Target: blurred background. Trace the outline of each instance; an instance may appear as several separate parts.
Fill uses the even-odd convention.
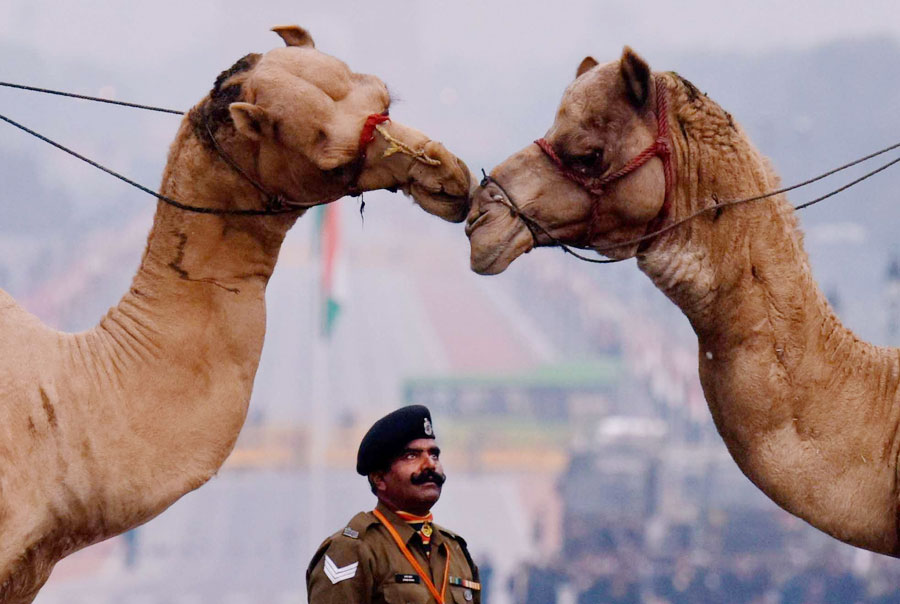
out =
[[[695,340],[686,320],[630,262],[609,266],[586,265],[551,249],[534,251],[494,278],[471,274],[464,228],[430,218],[400,194],[366,193],[364,217],[358,199],[342,199],[324,232],[310,213],[289,234],[267,294],[269,329],[248,418],[235,450],[218,475],[145,526],[61,561],[36,601],[40,604],[305,603],[305,567],[320,541],[375,504],[366,482],[353,471],[358,440],[375,419],[404,403],[430,406],[449,478],[435,520],[465,536],[482,571],[486,603],[701,602],[900,602],[900,562],[840,544],[780,510],[741,475],[713,427],[697,378]],[[318,48],[386,81],[396,99],[391,115],[441,141],[478,173],[545,133],[582,57],[615,60],[628,43],[657,70],[676,70],[736,116],[789,185],[900,140],[900,7],[895,0],[743,3],[702,0],[679,2],[385,1],[149,2],[5,0],[0,5],[0,80],[186,110],[207,93],[218,74],[241,56],[282,45],[269,27],[293,22],[310,29]],[[0,285],[49,325],[68,331],[88,329],[126,291],[143,249],[155,205],[150,197],[2,123],[0,130]],[[879,344],[900,344],[900,172],[894,169],[800,215],[814,274],[842,319],[862,337]],[[0,112],[155,189],[180,118],[0,88]],[[853,178],[852,174],[790,195],[796,205]],[[334,245],[334,267],[324,272],[322,247]]]

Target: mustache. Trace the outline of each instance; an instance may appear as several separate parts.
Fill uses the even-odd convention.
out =
[[[426,470],[420,473],[412,475],[410,480],[413,485],[420,485],[428,482],[432,482],[438,485],[439,487],[443,485],[446,480],[446,476],[445,475],[434,470]]]

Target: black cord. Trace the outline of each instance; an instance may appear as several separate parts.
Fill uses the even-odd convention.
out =
[[[823,174],[797,184],[763,194],[737,200],[718,202],[713,205],[705,207],[675,222],[655,231],[629,241],[598,248],[591,248],[599,253],[645,241],[667,232],[709,211],[721,211],[723,208],[764,199],[793,190],[812,183],[885,153],[900,147],[900,142],[890,146],[827,172]],[[790,206],[796,211],[809,207],[837,194],[859,183],[900,162],[900,156],[891,161],[836,189],[815,199],[796,206]]]
[[[44,136],[1,114],[0,119],[55,147],[124,182],[147,193],[172,206],[190,212],[205,214],[254,216],[280,214],[295,212],[302,208],[239,209],[220,209],[195,206],[183,203],[156,192],[82,155]]]
[[[172,114],[183,115],[183,111],[151,106],[108,99],[53,90],[5,82],[0,82],[0,86],[68,97],[129,107]]]

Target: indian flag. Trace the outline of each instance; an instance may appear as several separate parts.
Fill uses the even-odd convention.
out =
[[[329,338],[333,332],[335,324],[340,312],[346,279],[345,268],[340,260],[340,206],[336,203],[330,203],[317,207],[317,244],[320,266],[319,290],[320,298],[320,333],[324,338]]]

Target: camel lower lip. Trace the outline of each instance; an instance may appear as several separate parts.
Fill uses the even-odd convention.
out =
[[[461,222],[465,219],[470,207],[470,203],[467,196],[455,195],[447,192],[442,188],[432,190],[419,183],[414,182],[407,185],[403,191],[414,198],[424,197],[431,201],[454,209],[453,215],[441,216],[446,220],[457,223]]]

